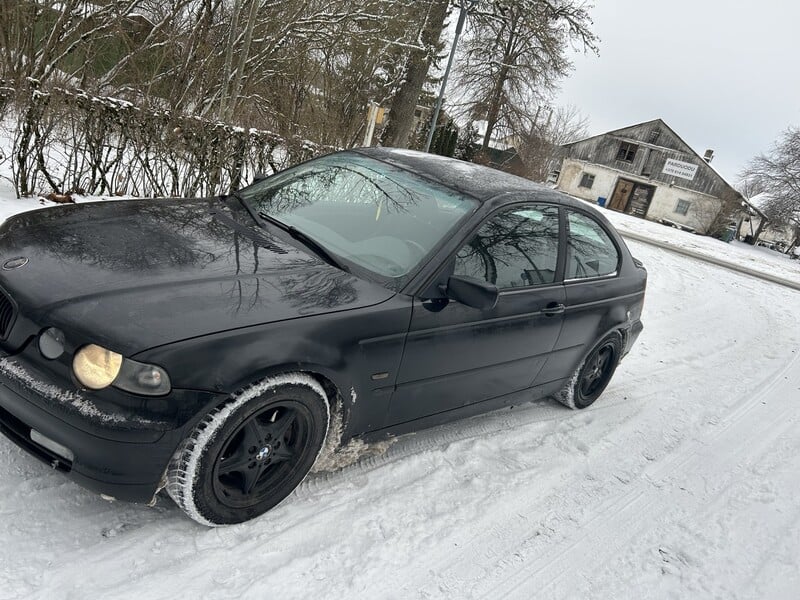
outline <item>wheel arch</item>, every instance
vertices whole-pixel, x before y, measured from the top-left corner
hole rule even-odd
[[[601,335],[596,336],[592,344],[587,346],[587,350],[582,354],[576,368],[582,364],[586,359],[605,339],[611,335],[615,335],[618,336],[620,344],[620,354],[624,350],[627,337],[626,329],[622,324],[617,324],[603,331]]]
[[[164,474],[164,486],[177,505],[192,519],[204,525],[214,526],[241,522],[257,516],[279,504],[303,481],[328,445],[332,409],[327,391],[320,380],[307,372],[294,370],[258,379],[239,390],[207,412],[174,453]],[[256,418],[276,402],[278,407],[288,402],[298,406],[306,402],[305,415],[318,414],[318,418],[307,422],[306,433],[289,434],[294,442],[284,437],[297,416],[291,416],[295,408],[285,408],[290,416],[283,427],[273,419],[275,429],[265,432],[263,427],[273,425],[262,422],[255,426],[256,433],[236,442],[237,446],[244,444],[244,449],[228,455],[234,459],[233,471],[254,473],[252,483],[240,490],[244,495],[244,504],[229,504],[223,500],[228,494],[218,490],[217,485],[221,483],[215,470],[229,441],[236,439],[237,431],[243,431],[242,424]],[[248,497],[263,470],[270,470],[278,477],[276,487],[266,486],[267,496],[261,491],[252,504],[247,504]],[[281,399],[280,390],[288,387],[303,388],[303,394],[291,392]],[[293,461],[288,471],[283,464],[275,472],[275,465],[284,461]],[[254,456],[256,449],[265,443],[264,456]],[[234,485],[237,489],[243,485],[240,474]],[[293,444],[301,444],[288,452],[282,448]],[[326,415],[328,422],[324,429],[320,428]],[[270,392],[274,390],[278,400]],[[309,396],[322,401],[311,400]]]
[[[326,394],[330,412],[330,419],[329,426],[339,422],[338,432],[330,430],[329,434],[339,436],[335,441],[337,446],[345,442],[345,433],[350,420],[352,408],[346,400],[342,390],[350,389],[343,378],[325,367],[319,365],[296,363],[268,366],[258,370],[250,375],[233,382],[226,391],[224,396],[216,398],[203,406],[185,426],[185,432],[193,430],[210,412],[231,402],[248,388],[261,382],[271,378],[292,373],[301,373],[309,376],[319,383]]]
[[[552,397],[557,401],[571,409],[582,408],[586,406],[577,406],[574,397],[576,386],[578,382],[580,374],[586,362],[598,348],[599,348],[612,336],[617,338],[617,357],[612,372],[603,388],[599,393],[597,397],[602,394],[605,389],[623,356],[626,340],[626,333],[624,328],[616,327],[610,329],[600,336],[590,345],[586,345],[586,351],[581,354],[572,371],[570,376],[564,380],[564,387]],[[592,404],[596,398],[595,398],[588,404]]]

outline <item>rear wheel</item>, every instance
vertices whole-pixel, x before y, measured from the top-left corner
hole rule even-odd
[[[603,392],[612,378],[621,357],[622,341],[621,337],[617,332],[607,336],[597,344],[580,365],[568,383],[556,397],[558,401],[573,409],[581,409],[590,406]]]
[[[311,468],[324,444],[329,424],[329,408],[327,396],[317,381],[305,374],[289,374],[259,382],[206,416],[177,451],[171,462],[167,475],[167,490],[176,503],[193,519],[205,525],[218,525],[238,523],[257,517],[278,504],[300,484]]]

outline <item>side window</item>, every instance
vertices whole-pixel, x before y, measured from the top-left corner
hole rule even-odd
[[[547,284],[554,282],[558,253],[559,225],[559,214],[557,206],[528,205],[505,211],[492,217],[484,223],[470,242],[456,254],[455,274],[483,280],[496,285],[501,289]]]
[[[617,271],[619,260],[619,252],[609,236],[601,226],[592,218],[581,213],[568,211],[568,226],[566,268],[565,279],[577,279],[595,277],[613,274]]]

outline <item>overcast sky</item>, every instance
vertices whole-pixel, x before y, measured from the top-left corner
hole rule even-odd
[[[655,2],[651,0],[596,0],[597,6],[592,12],[596,33],[601,37],[600,56],[576,55],[574,73],[563,82],[557,104],[574,104],[589,117],[591,135],[660,117],[701,155],[707,147],[716,150],[713,164],[729,182],[736,183],[738,173],[754,155],[768,150],[781,131],[790,125],[800,126],[800,2],[785,0],[734,1],[712,0],[677,0]]]

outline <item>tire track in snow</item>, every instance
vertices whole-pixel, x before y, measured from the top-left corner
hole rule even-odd
[[[621,495],[604,497],[588,517],[579,522],[579,509],[585,505],[598,502],[598,498],[591,493],[574,494],[572,488],[565,491],[571,495],[566,503],[560,502],[551,507],[529,506],[524,497],[512,505],[505,503],[501,513],[489,515],[475,527],[480,532],[459,545],[473,549],[460,552],[456,557],[448,556],[430,566],[431,573],[438,573],[439,582],[446,590],[462,592],[473,586],[478,586],[479,592],[474,591],[470,595],[478,598],[488,596],[505,597],[509,590],[497,595],[493,590],[480,588],[480,580],[495,581],[513,577],[521,570],[529,572],[529,557],[533,555],[551,556],[555,550],[558,554],[551,560],[540,559],[538,563],[558,568],[561,556],[558,552],[560,531],[565,530],[603,528],[606,519],[614,519],[614,515],[627,511],[644,501],[645,489],[617,485],[625,492]],[[502,557],[487,569],[478,566],[487,562],[487,557]],[[575,544],[567,537],[560,543],[568,545],[563,552],[568,551]],[[681,456],[672,456],[671,462],[676,462]],[[763,380],[769,382],[777,373]],[[612,539],[615,527],[611,527]]]
[[[569,409],[549,398],[521,402],[511,408],[503,408],[493,412],[399,437],[395,443],[382,453],[364,458],[338,471],[321,473],[309,478],[295,493],[298,498],[306,498],[315,494],[321,488],[347,480],[356,475],[364,475],[408,458],[438,451],[454,443],[483,439],[503,432],[523,429],[536,424],[554,421],[574,422],[572,429],[580,427],[588,416],[598,412],[610,411],[634,401],[623,399],[613,400],[603,397],[605,401],[578,412]]]
[[[476,534],[460,540],[459,549],[426,563],[426,571],[437,580],[431,595],[454,594],[466,597],[507,597],[515,592],[515,587],[500,587],[499,592],[492,587],[481,587],[481,581],[500,581],[522,577],[520,585],[526,588],[521,596],[528,598],[542,587],[525,585],[526,574],[531,572],[530,556],[545,556],[534,563],[543,576],[550,570],[557,570],[553,578],[557,578],[567,555],[589,536],[601,546],[616,537],[619,530],[628,531],[627,514],[644,515],[648,506],[652,503],[653,483],[670,472],[677,471],[701,443],[695,441],[645,470],[646,481],[640,481],[629,487],[624,484],[615,486],[624,492],[620,495],[610,495],[602,500],[586,518],[579,520],[579,508],[598,501],[591,493],[569,497],[567,504],[576,510],[565,510],[563,503],[544,511],[545,517],[543,521],[541,506],[530,506],[525,497],[518,497],[515,504],[503,503],[502,512],[488,513],[475,526]],[[755,397],[750,393],[739,396],[727,418],[716,421],[717,436],[731,425],[725,422],[740,422],[754,406]],[[791,370],[793,363],[779,369],[754,386],[753,392],[760,389],[762,394],[768,393],[778,379]],[[591,410],[573,413],[571,431],[583,425]],[[592,530],[574,539],[565,534],[556,534],[564,530],[574,531],[582,528]],[[383,589],[403,589],[404,581],[390,579]],[[541,438],[542,444],[548,438],[568,431],[547,431]],[[607,403],[600,406],[611,408]]]
[[[604,503],[589,518],[575,524],[574,529],[584,532],[567,538],[560,544],[550,545],[545,557],[524,565],[524,569],[509,575],[502,585],[483,590],[501,598],[529,598],[531,593],[554,592],[553,586],[573,573],[567,565],[580,565],[580,557],[591,556],[597,568],[608,561],[626,542],[636,536],[650,524],[652,517],[669,509],[674,501],[672,495],[666,498],[659,493],[659,485],[671,475],[681,472],[720,474],[744,452],[757,457],[756,445],[762,450],[783,433],[796,425],[800,380],[800,355],[773,376],[766,378],[755,395],[741,395],[733,410],[716,425],[706,440],[695,439],[665,460],[648,468],[630,490]],[[559,589],[557,595],[570,596],[571,587],[568,582],[565,588]],[[713,452],[713,448],[722,446],[724,452]],[[746,416],[761,418],[745,421]]]

